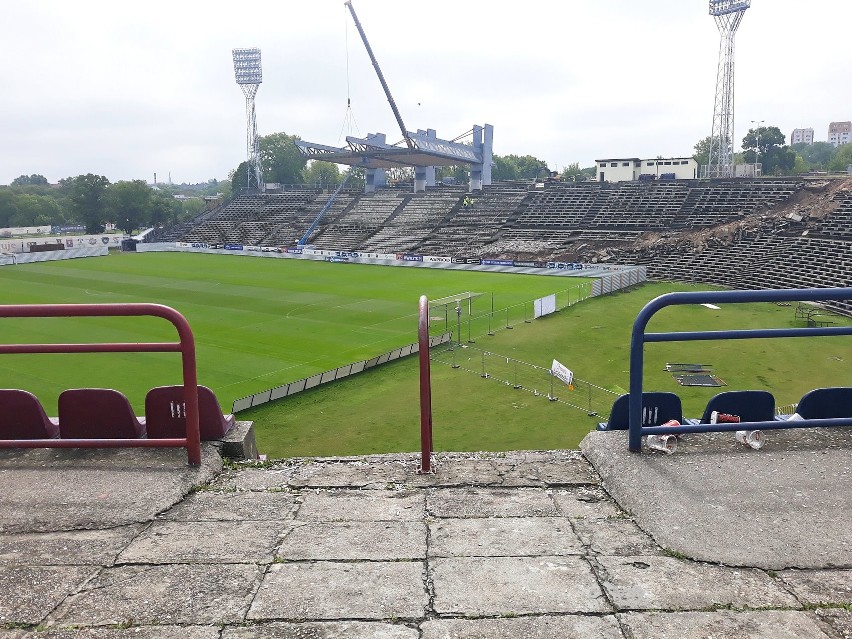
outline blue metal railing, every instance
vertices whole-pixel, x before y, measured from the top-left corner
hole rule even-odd
[[[681,292],[665,294],[649,302],[640,312],[634,322],[631,340],[630,365],[629,431],[628,439],[629,451],[640,452],[642,435],[659,434],[673,434],[697,432],[721,432],[743,430],[763,430],[825,426],[852,426],[852,418],[808,419],[791,421],[747,422],[731,424],[684,424],[679,427],[654,426],[642,427],[642,405],[644,350],[644,343],[707,340],[833,336],[852,335],[852,326],[838,327],[704,331],[657,333],[646,333],[645,329],[652,316],[666,306],[709,303],[736,303],[802,301],[832,301],[852,299],[852,288],[826,288],[822,289],[792,289],[776,290]]]

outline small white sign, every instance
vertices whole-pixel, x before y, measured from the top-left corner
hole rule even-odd
[[[572,385],[573,381],[573,372],[558,361],[554,359],[552,363],[551,372],[553,375],[562,381],[567,385]]]

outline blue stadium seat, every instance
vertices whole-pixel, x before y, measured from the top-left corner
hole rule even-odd
[[[746,391],[728,391],[717,394],[708,403],[699,423],[710,424],[712,411],[739,416],[741,421],[746,422],[774,421],[775,401],[774,397],[770,392],[761,390],[748,390]]]
[[[852,417],[852,387],[831,387],[811,390],[802,397],[795,412],[805,419],[823,419]]]
[[[668,392],[644,392],[642,396],[642,408],[643,426],[659,426],[673,419],[683,424],[682,408],[681,401],[678,395]],[[629,425],[629,394],[625,394],[615,400],[608,421],[599,423],[597,429],[602,431],[613,430],[627,430]]]

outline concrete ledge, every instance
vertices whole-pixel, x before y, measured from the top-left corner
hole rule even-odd
[[[259,458],[254,429],[252,421],[238,421],[222,440],[214,443],[219,449],[221,456],[228,459],[241,460],[254,460]]]

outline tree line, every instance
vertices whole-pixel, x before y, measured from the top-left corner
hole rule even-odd
[[[776,125],[750,129],[742,141],[741,151],[735,154],[735,164],[761,163],[763,175],[797,175],[817,171],[845,171],[852,163],[852,143],[836,147],[826,142],[815,142],[811,144],[800,143],[790,146],[786,145],[786,137]],[[707,165],[710,151],[710,135],[696,143],[694,157],[700,167]]]

